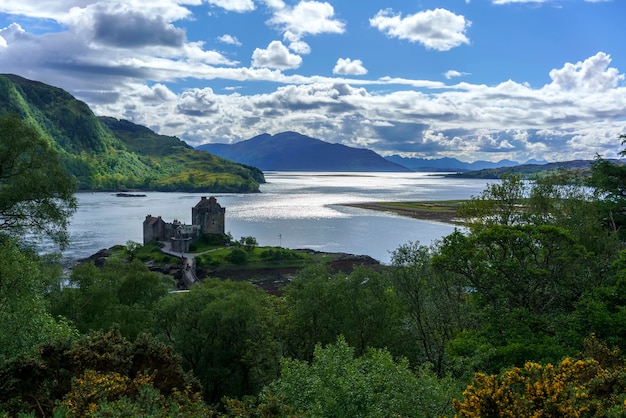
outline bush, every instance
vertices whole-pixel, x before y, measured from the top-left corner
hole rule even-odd
[[[244,250],[240,248],[235,248],[226,256],[226,260],[234,264],[240,265],[246,263],[248,258],[248,253]]]

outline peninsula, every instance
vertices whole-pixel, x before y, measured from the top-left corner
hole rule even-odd
[[[459,225],[463,223],[458,217],[457,212],[466,200],[447,200],[445,201],[429,201],[407,202],[370,202],[345,204],[345,206],[355,207],[364,209],[388,212],[394,213],[398,215],[422,220]]]

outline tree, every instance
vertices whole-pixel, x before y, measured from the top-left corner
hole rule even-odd
[[[146,265],[137,260],[130,263],[124,263],[111,259],[100,269],[92,263],[85,263],[74,268],[69,279],[69,285],[59,290],[53,297],[52,312],[57,315],[61,315],[73,322],[82,333],[98,330],[105,331],[116,325],[125,337],[134,338],[142,332],[151,329],[153,324],[153,311],[156,303],[174,287],[174,280],[169,276],[150,271]]]
[[[246,251],[250,253],[251,252],[258,246],[258,242],[256,238],[252,236],[247,236],[245,237],[241,237],[239,243],[244,247]]]
[[[76,183],[65,171],[61,163],[57,152],[52,145],[39,135],[37,131],[15,115],[0,116],[0,232],[14,236],[28,232],[38,234],[44,234],[63,247],[68,241],[67,228],[69,221],[77,206],[74,195]]]
[[[487,185],[486,189],[477,197],[473,197],[460,208],[458,214],[472,229],[494,225],[511,225],[523,223],[525,218],[525,211],[521,210],[526,198],[528,194],[528,183],[518,174],[511,173],[503,175],[501,182]]]
[[[434,263],[439,269],[457,274],[463,286],[468,286],[497,312],[504,313],[520,308],[539,314],[559,310],[572,310],[573,304],[592,279],[588,277],[585,260],[589,255],[582,246],[577,243],[566,230],[548,225],[519,225],[515,226],[495,225],[466,236],[457,231],[444,238],[440,251],[434,258]]]
[[[448,345],[446,353],[460,364],[471,364],[494,371],[513,365],[521,366],[529,359],[554,362],[575,351],[586,334],[574,331],[570,324],[576,319],[574,314],[581,295],[609,280],[609,267],[619,247],[616,235],[603,228],[597,201],[575,174],[556,171],[535,180],[523,180],[519,175],[506,175],[499,184],[491,185],[478,197],[471,200],[461,211],[467,222],[468,230],[464,233],[458,230],[444,238],[432,261],[437,270],[452,274],[465,290],[467,305],[465,327]]]
[[[335,341],[339,335],[343,335],[348,343],[355,348],[358,355],[363,354],[368,347],[387,348],[395,355],[403,355],[415,361],[413,346],[405,325],[404,318],[405,313],[388,279],[372,269],[365,267],[358,267],[349,275],[338,273],[331,275],[324,266],[314,266],[302,270],[287,288],[285,301],[288,312],[284,327],[286,338],[286,354],[300,359],[311,360],[316,343],[329,344]]]
[[[456,386],[450,378],[440,379],[426,368],[421,368],[415,373],[410,369],[407,359],[396,361],[386,349],[369,349],[361,356],[355,356],[355,352],[341,336],[333,344],[316,346],[312,362],[283,358],[281,376],[265,388],[261,395],[261,399],[270,398],[284,399],[284,403],[311,417],[331,417],[344,418],[401,416],[406,417],[435,417],[451,413],[451,399],[457,392]]]
[[[278,371],[279,349],[268,328],[271,320],[267,300],[268,296],[248,282],[237,282],[215,279],[206,279],[201,283],[195,283],[187,293],[172,294],[165,297],[157,304],[155,332],[173,346],[182,355],[184,367],[192,370],[203,386],[205,399],[210,402],[219,402],[223,396],[237,397],[256,394],[261,387],[273,379]]]
[[[592,166],[592,175],[589,183],[595,189],[604,217],[604,223],[606,227],[618,232],[621,239],[626,241],[626,166],[622,164],[618,164],[602,158],[598,156]],[[626,145],[626,135],[620,135],[622,145]],[[626,148],[619,153],[620,156],[626,156]]]
[[[421,348],[421,357],[433,365],[435,372],[440,376],[444,374],[446,363],[446,348],[451,339],[460,331],[462,322],[464,300],[465,296],[464,288],[445,274],[438,271],[432,266],[432,256],[434,252],[431,248],[414,243],[410,243],[401,246],[392,253],[392,283],[400,299],[407,308],[413,338]]]
[[[574,315],[573,327],[584,336],[593,334],[603,341],[605,341],[612,346],[617,346],[622,350],[626,350],[626,251],[622,250],[612,266],[612,280],[608,283],[604,283],[592,289],[587,290],[576,305],[576,311]]]
[[[43,275],[37,255],[22,252],[14,241],[0,242],[0,357],[4,356],[11,358],[28,351],[51,338],[73,335],[75,331],[66,322],[55,319],[48,311],[48,303],[45,297],[47,278]]]

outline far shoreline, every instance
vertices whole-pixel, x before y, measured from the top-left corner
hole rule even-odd
[[[402,216],[426,221],[446,223],[447,224],[462,226],[464,222],[458,217],[457,211],[466,200],[450,200],[446,201],[415,201],[393,202],[375,202],[353,203],[342,204],[345,206],[384,212],[390,212]]]

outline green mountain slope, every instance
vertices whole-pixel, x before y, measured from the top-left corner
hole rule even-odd
[[[258,169],[240,164],[196,150],[177,138],[159,135],[147,128],[111,118],[97,118],[88,106],[61,89],[13,75],[0,75],[0,114],[16,113],[30,122],[41,135],[56,146],[69,173],[76,177],[82,190],[121,190],[125,189],[208,192],[259,192],[259,183],[264,182],[263,173]]]

